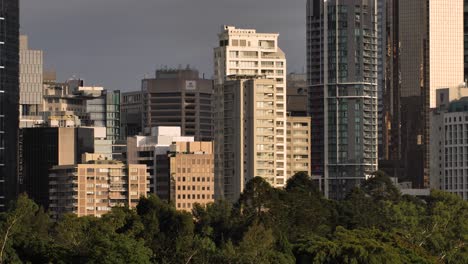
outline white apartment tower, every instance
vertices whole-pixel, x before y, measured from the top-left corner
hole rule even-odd
[[[258,33],[253,29],[240,29],[230,26],[223,26],[219,36],[219,46],[214,49],[215,79],[214,117],[215,125],[215,197],[235,201],[243,190],[245,183],[250,179],[256,176],[265,177],[274,187],[282,187],[286,182],[288,175],[286,175],[286,60],[284,52],[278,47],[278,33]],[[271,149],[274,157],[259,167],[258,159],[246,158],[255,156],[253,152],[263,148]],[[236,116],[238,123],[226,123],[225,118],[232,114],[230,107],[242,107],[241,116]],[[237,173],[228,172],[225,166],[233,165],[223,163],[232,158],[235,163],[244,168],[236,167]],[[230,93],[244,93],[234,98],[225,97],[226,81],[231,79],[227,85],[232,88]],[[234,153],[236,157],[226,157],[226,153],[231,153],[233,147],[243,147],[243,153]],[[256,140],[261,137],[271,137],[273,144],[267,145]],[[230,141],[227,134],[244,135],[238,138],[239,142]],[[267,116],[261,116],[262,120],[257,120],[263,111],[269,112]],[[265,94],[265,89],[275,89]],[[261,122],[269,125],[262,128]],[[253,121],[252,125],[246,124]],[[242,158],[242,164],[238,163]],[[241,158],[242,154],[247,156]]]

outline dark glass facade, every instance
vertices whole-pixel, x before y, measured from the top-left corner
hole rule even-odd
[[[18,152],[19,102],[19,5],[18,0],[0,0],[0,210],[4,209],[8,202],[16,197],[18,192],[17,161]]]
[[[312,169],[314,175],[322,176],[324,193],[331,198],[343,198],[352,188],[371,175],[377,168],[378,132],[377,128],[378,108],[378,93],[377,59],[378,55],[377,14],[377,6],[372,2],[362,0],[346,1],[334,1],[308,0],[307,37],[307,50],[309,94],[309,113],[312,119],[312,136],[314,143],[312,150]]]
[[[20,185],[20,191],[25,193],[37,203],[47,209],[49,205],[49,178],[50,170],[53,166],[62,165],[71,165],[80,163],[82,154],[87,153],[94,153],[94,130],[90,128],[51,128],[26,128],[22,129],[22,152],[23,154],[21,167],[22,173],[22,181]]]

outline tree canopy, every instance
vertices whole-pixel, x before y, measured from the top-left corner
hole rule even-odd
[[[235,205],[223,200],[205,206],[195,206],[192,214],[178,211],[170,204],[154,196],[142,198],[135,209],[117,207],[101,218],[66,215],[53,222],[47,213],[24,195],[10,205],[8,211],[0,214],[0,263],[213,263],[369,263],[468,263],[468,203],[457,196],[440,191],[432,191],[430,197],[420,198],[403,196],[385,174],[379,173],[350,192],[343,201],[334,201],[323,198],[311,177],[304,173],[298,173],[289,179],[284,189],[275,189],[261,178],[255,178],[249,182]]]

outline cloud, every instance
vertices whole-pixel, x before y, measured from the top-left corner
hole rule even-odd
[[[135,90],[140,88],[140,81],[145,73],[154,74],[154,70],[162,65],[173,66],[191,64],[207,76],[212,76],[212,49],[216,46],[218,33],[222,24],[228,24],[241,27],[255,28],[260,32],[280,32],[280,46],[287,54],[289,71],[300,71],[305,65],[305,0],[230,0],[51,0],[21,0],[21,30],[30,36],[30,47],[45,50],[46,67],[56,69],[60,79],[66,79],[72,75],[76,75],[85,79],[88,84],[99,84],[111,89]]]

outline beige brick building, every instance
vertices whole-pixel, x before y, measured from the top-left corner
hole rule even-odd
[[[203,205],[214,202],[214,167],[213,142],[177,142],[171,146],[171,151],[169,155],[170,164],[169,169],[171,181],[171,200],[175,205],[177,210],[191,211],[195,203]]]
[[[298,117],[288,116],[287,121],[287,172],[288,178],[299,172],[305,172],[309,175],[311,175],[310,153],[311,147],[311,134],[310,136],[311,118],[309,117]]]
[[[148,175],[146,165],[126,165],[120,162],[105,160],[97,160],[93,161],[84,159],[82,164],[63,166],[57,166],[53,167],[49,176],[50,211],[52,216],[56,218],[65,213],[73,213],[79,216],[94,216],[99,217],[108,212],[115,206],[123,206],[136,207],[140,197],[146,197],[148,190]]]

